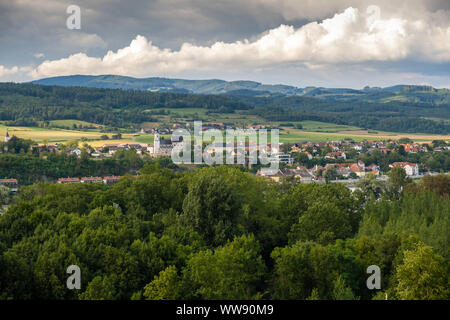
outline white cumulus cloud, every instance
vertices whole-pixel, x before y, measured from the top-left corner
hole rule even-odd
[[[27,66],[21,67],[17,66],[9,67],[9,68],[2,65],[0,65],[0,80],[5,81],[10,81],[14,79],[19,79],[23,78],[25,74],[31,74],[33,71],[31,67]]]
[[[405,59],[425,62],[450,63],[450,21],[447,10],[424,15],[416,19],[409,19],[400,15],[384,17],[377,6],[371,6],[366,10],[350,7],[344,11],[320,22],[312,22],[297,28],[285,24],[268,31],[251,41],[247,39],[229,43],[217,42],[209,46],[200,46],[189,43],[182,44],[179,50],[164,49],[155,45],[144,36],[139,35],[127,46],[114,52],[109,50],[103,57],[93,57],[83,53],[74,54],[62,59],[44,61],[30,73],[34,78],[60,75],[81,74],[115,74],[137,76],[145,76],[161,74],[175,74],[186,71],[201,70],[225,71],[258,68],[270,68],[281,64],[300,63],[306,66],[315,66],[360,63],[367,61],[396,61]]]

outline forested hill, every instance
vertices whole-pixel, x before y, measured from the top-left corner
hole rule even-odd
[[[312,87],[299,88],[294,86],[284,85],[268,85],[252,81],[227,81],[214,79],[208,80],[195,80],[173,79],[155,77],[151,78],[137,78],[113,75],[90,76],[86,75],[73,75],[69,76],[53,77],[34,81],[33,84],[67,86],[77,86],[116,89],[129,89],[156,92],[188,93],[197,94],[235,94],[255,96],[288,96],[292,95],[309,97],[313,97],[328,101],[353,102],[372,102],[383,103],[392,102],[423,103],[437,105],[450,104],[450,89],[436,89],[430,86],[422,85],[399,85],[385,88],[375,87],[366,87],[360,90],[344,88],[334,88]]]
[[[312,120],[357,126],[363,128],[395,132],[424,133],[433,133],[448,134],[450,130],[449,120],[450,116],[450,104],[437,105],[424,103],[411,103],[395,101],[385,103],[353,101],[355,102],[331,101],[308,97],[293,96],[275,97],[260,97],[237,95],[227,95],[235,100],[256,107],[253,112],[271,121],[295,121]],[[426,118],[440,119],[435,121]]]
[[[4,121],[9,125],[36,125],[42,121],[73,119],[86,121],[114,127],[131,128],[140,128],[141,122],[154,121],[152,117],[163,109],[174,108],[202,108],[217,113],[233,113],[238,111],[244,114],[256,114],[269,121],[293,121],[312,120],[351,125],[370,129],[400,132],[449,134],[450,104],[416,103],[397,101],[384,102],[338,101],[331,101],[314,97],[273,95],[263,97],[246,94],[238,90],[232,94],[220,95],[203,95],[180,93],[167,93],[138,90],[106,89],[78,87],[49,86],[29,84],[0,83],[0,121]]]
[[[155,77],[151,78],[137,78],[112,75],[91,76],[85,75],[75,75],[71,76],[65,76],[49,78],[33,81],[33,84],[69,86],[78,86],[102,88],[121,89],[147,90],[153,92],[191,93],[194,94],[221,94],[241,90],[248,90],[259,93],[267,93],[288,95],[301,94],[303,90],[292,86],[282,85],[267,85],[252,81],[227,81],[215,79],[207,80],[195,80],[173,79]]]
[[[216,110],[220,112],[232,112],[237,109],[248,109],[249,107],[241,102],[232,100],[226,97],[217,95],[200,95],[165,93],[153,93],[136,90],[104,89],[76,87],[45,86],[28,84],[0,83],[0,120],[8,121],[13,125],[34,125],[39,121],[66,119],[76,119],[106,125],[118,127],[127,127],[140,124],[141,122],[153,120],[151,110],[161,108],[203,108]]]

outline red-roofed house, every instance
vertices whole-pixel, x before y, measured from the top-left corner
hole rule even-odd
[[[121,177],[122,176],[108,176],[103,178],[103,182],[106,184],[114,184],[118,182]]]
[[[346,160],[346,154],[344,152],[338,151],[336,152],[331,152],[326,154],[325,158],[331,158],[336,159],[341,158],[345,160]]]
[[[17,179],[0,179],[0,185],[2,185],[13,189],[17,189],[18,187],[18,183]]]
[[[101,177],[82,177],[81,180],[82,183],[99,183],[103,182],[103,178]]]

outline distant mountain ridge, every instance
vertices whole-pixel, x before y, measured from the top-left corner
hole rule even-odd
[[[154,77],[146,78],[136,78],[124,76],[110,75],[91,76],[87,75],[72,75],[68,76],[53,77],[32,81],[33,84],[48,85],[89,87],[115,89],[130,89],[157,92],[164,92],[198,94],[220,94],[250,96],[291,96],[296,95],[300,96],[313,97],[330,101],[353,102],[377,102],[381,103],[394,101],[414,103],[421,103],[437,105],[450,104],[450,89],[436,89],[430,86],[422,85],[398,85],[384,88],[378,87],[366,87],[361,89],[310,87],[301,88],[287,85],[268,85],[253,81],[228,81],[215,79],[207,80],[191,80]]]
[[[173,79],[156,77],[146,78],[136,78],[123,76],[109,75],[94,76],[84,75],[74,75],[72,76],[66,76],[47,78],[31,82],[35,84],[48,85],[73,86],[80,86],[100,88],[146,90],[156,92],[190,93],[195,94],[224,94],[235,91],[246,90],[272,94],[294,95],[303,93],[302,89],[291,86],[283,85],[265,85],[261,83],[252,81],[228,81],[215,79],[207,80],[195,80]]]

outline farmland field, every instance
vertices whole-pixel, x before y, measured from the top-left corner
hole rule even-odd
[[[70,127],[71,129],[75,124],[78,128],[81,124],[81,126],[86,127],[94,127],[100,129],[104,126],[97,124],[79,120],[72,120],[68,119],[66,120],[53,120],[49,121],[51,125],[58,126]]]
[[[328,132],[333,133],[345,130],[360,130],[360,128],[352,126],[335,124],[331,123],[322,122],[314,121],[301,121],[299,122],[281,122],[275,123],[278,125],[282,127],[289,123],[293,124],[294,125],[301,124],[303,128],[303,130],[307,131],[318,132]]]
[[[355,127],[310,121],[302,121],[303,130],[301,130],[290,127],[283,127],[283,123],[273,123],[274,126],[281,125],[280,136],[280,142],[291,143],[306,141],[316,142],[338,140],[342,140],[346,138],[350,138],[356,141],[369,140],[397,140],[401,138],[409,138],[415,141],[425,143],[434,140],[450,140],[450,135],[416,134],[384,132],[374,132],[360,129]],[[14,135],[20,138],[30,139],[40,143],[45,140],[50,143],[60,143],[72,140],[88,139],[87,143],[93,147],[97,147],[106,144],[135,143],[152,144],[154,137],[152,134],[130,134],[124,133],[121,140],[101,139],[101,135],[108,135],[110,139],[113,133],[102,133],[94,130],[90,131],[69,130],[61,129],[52,129],[33,127],[8,127],[9,135]],[[0,124],[0,136],[3,137],[6,131],[6,126]],[[170,138],[170,136],[166,136],[163,138]]]
[[[44,139],[51,143],[62,142],[84,138],[89,139],[100,139],[101,135],[106,135],[110,136],[114,133],[103,133],[91,131],[63,130],[65,129],[52,129],[33,127],[7,127],[3,125],[0,125],[0,133],[1,137],[4,137],[7,128],[10,135],[14,135],[20,138],[33,140],[37,142],[42,142]],[[131,140],[132,134],[122,134],[123,138]]]
[[[168,114],[151,116],[159,121],[157,122],[147,122],[142,125],[145,127],[157,127],[160,122],[170,123],[183,122],[191,122],[195,120],[201,120],[204,122],[216,122],[229,123],[238,126],[242,126],[252,124],[267,124],[268,122],[264,119],[258,116],[244,114],[240,112],[230,113],[215,113],[203,108],[196,108],[164,109],[164,108],[160,111],[168,112]]]
[[[397,140],[403,138],[409,138],[415,141],[424,143],[433,141],[434,140],[450,140],[450,135],[444,135],[417,134],[405,133],[379,132],[374,133],[364,130],[344,130],[333,133],[327,132],[315,132],[284,127],[285,131],[280,132],[280,141],[283,142],[310,141],[315,142],[337,140],[342,140],[346,138],[351,138],[356,141],[369,140]]]

